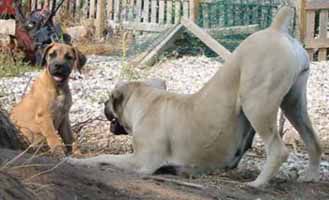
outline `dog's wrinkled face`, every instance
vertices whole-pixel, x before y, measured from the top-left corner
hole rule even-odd
[[[86,61],[86,58],[76,49],[73,47],[69,45],[58,43],[52,43],[45,49],[43,59],[43,66],[45,66],[49,72],[55,82],[59,84],[63,83],[68,79],[70,74],[75,66],[79,71]],[[78,67],[81,66],[80,68]]]
[[[124,127],[120,122],[119,112],[119,107],[123,100],[123,95],[118,89],[114,89],[116,90],[113,90],[109,100],[105,102],[105,107],[104,112],[106,117],[111,123],[110,130],[113,134],[118,135],[128,135],[128,133]]]
[[[129,94],[133,92],[138,87],[142,85],[147,86],[149,86],[163,90],[167,90],[166,84],[164,80],[156,79],[151,79],[153,80],[146,81],[142,83],[143,82],[119,82],[112,91],[109,100],[105,102],[105,107],[104,111],[105,115],[110,122],[111,120],[111,132],[116,135],[120,135],[122,134],[126,135],[130,133],[132,131],[124,125],[124,120],[122,116],[124,111],[125,98],[129,99],[128,98]]]

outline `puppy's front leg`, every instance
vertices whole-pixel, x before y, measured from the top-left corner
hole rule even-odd
[[[59,129],[59,133],[61,136],[65,145],[66,145],[67,153],[70,154],[72,153],[72,146],[74,141],[74,137],[73,132],[71,128],[71,126],[68,114],[67,114],[60,125]]]
[[[39,125],[41,133],[46,139],[51,151],[51,152],[55,152],[59,154],[61,155],[59,156],[64,156],[64,149],[62,141],[55,128],[53,122],[52,118],[49,113],[38,112],[36,117],[36,121]]]

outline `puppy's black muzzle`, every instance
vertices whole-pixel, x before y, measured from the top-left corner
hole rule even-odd
[[[114,116],[112,111],[108,108],[107,104],[110,102],[108,101],[106,102],[105,103],[105,107],[104,111],[106,118],[110,121],[111,121],[110,131],[114,134],[117,135],[128,135],[128,134],[124,127],[120,124],[118,119]]]
[[[48,65],[49,71],[52,76],[55,80],[55,81],[59,82],[63,82],[68,79],[69,76],[72,70],[70,66],[70,64],[64,62],[56,61],[57,62],[53,62]]]

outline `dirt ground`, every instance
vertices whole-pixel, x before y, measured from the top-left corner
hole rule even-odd
[[[258,172],[245,170],[241,171],[234,170],[195,178],[187,178],[171,176],[142,176],[122,171],[109,166],[105,166],[98,168],[76,167],[54,158],[25,154],[17,157],[20,152],[2,149],[0,151],[0,199],[9,200],[46,199],[51,200],[60,199],[64,200],[113,199],[121,200],[132,199],[153,199],[158,200],[167,199],[190,200],[215,199],[232,200],[237,199],[241,200],[258,199],[290,199],[312,200],[329,199],[329,182],[309,183],[301,183],[294,181],[289,181],[278,178],[273,179],[269,185],[260,189],[254,189],[243,184],[243,182],[249,181],[255,178]]]

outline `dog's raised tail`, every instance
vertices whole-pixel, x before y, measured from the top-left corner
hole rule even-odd
[[[270,27],[273,29],[280,31],[287,32],[288,32],[288,28],[291,20],[294,14],[294,10],[291,8],[287,6],[283,6],[278,12],[273,20],[273,21]]]

